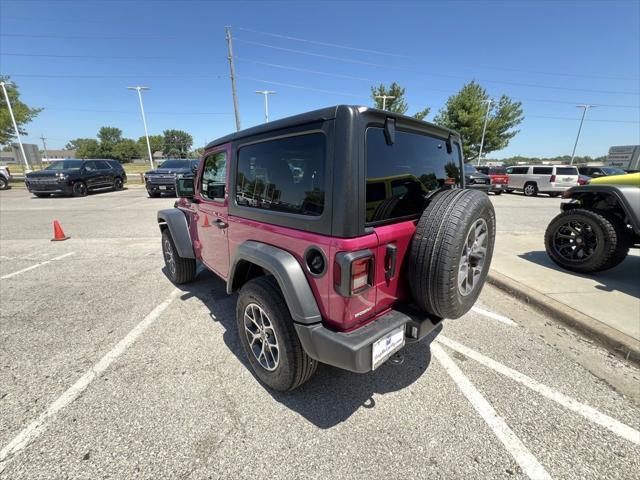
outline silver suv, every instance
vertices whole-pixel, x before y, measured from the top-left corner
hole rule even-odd
[[[11,175],[9,170],[8,167],[4,166],[0,166],[0,190],[3,190],[9,188],[9,183],[11,179]]]
[[[515,190],[522,191],[525,196],[535,196],[539,193],[544,193],[553,196],[558,196],[563,192],[572,187],[578,185],[578,178],[579,174],[577,168],[573,166],[553,165],[531,165],[529,166],[514,166],[507,168],[507,173],[509,177],[508,184],[508,193]]]

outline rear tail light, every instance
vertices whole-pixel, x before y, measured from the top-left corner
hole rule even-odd
[[[348,297],[362,293],[373,285],[374,255],[369,249],[356,252],[341,252],[336,254],[334,268],[334,285],[337,292],[343,296]]]
[[[551,184],[552,183],[556,181],[556,175],[551,175],[550,180]]]

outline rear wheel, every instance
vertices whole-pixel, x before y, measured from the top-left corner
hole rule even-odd
[[[495,213],[491,202],[483,192],[471,190],[456,190],[444,191],[437,195],[424,211],[419,221],[411,244],[408,274],[409,283],[413,298],[418,307],[435,316],[442,318],[457,318],[463,315],[472,307],[480,293],[488,272],[492,256],[495,236]]]
[[[617,265],[625,259],[629,248],[628,234],[625,227],[619,219],[604,212],[599,212],[583,209],[573,209],[560,214],[551,221],[545,233],[545,248],[550,258],[562,268],[581,273],[592,273],[609,269]]]
[[[4,189],[8,188],[8,184],[7,179],[6,179],[2,176],[0,176],[0,190],[4,190]]]
[[[295,330],[293,320],[277,282],[273,276],[263,276],[250,281],[243,286],[239,294],[236,311],[236,323],[240,341],[255,374],[263,383],[275,390],[288,391],[295,389],[310,379],[317,367],[317,362],[307,355],[302,346]]]
[[[533,196],[537,196],[538,192],[538,189],[536,183],[532,182],[530,182],[525,184],[523,191],[524,195],[529,197]]]
[[[88,192],[86,183],[82,181],[77,181],[73,184],[72,189],[72,195],[76,197],[81,197],[86,196]]]
[[[182,284],[190,282],[194,280],[196,275],[196,263],[195,259],[181,257],[178,253],[173,240],[168,230],[166,228],[162,234],[162,249],[168,276],[173,283],[178,284]]]

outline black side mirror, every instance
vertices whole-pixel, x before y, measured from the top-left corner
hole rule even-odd
[[[178,197],[190,198],[194,197],[195,190],[194,185],[194,178],[177,177],[176,182],[176,192]]]

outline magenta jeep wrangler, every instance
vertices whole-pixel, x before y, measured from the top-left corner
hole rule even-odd
[[[284,391],[294,389],[309,379],[320,362],[356,372],[373,371],[406,344],[421,340],[444,318],[457,318],[467,312],[479,296],[491,261],[495,231],[495,213],[485,193],[465,189],[460,138],[457,133],[408,117],[364,107],[338,106],[294,116],[232,134],[208,144],[195,178],[178,178],[176,208],[158,211],[166,270],[172,281],[179,284],[194,280],[197,260],[226,281],[228,294],[239,290],[236,315],[238,335],[257,378],[273,389]]]

